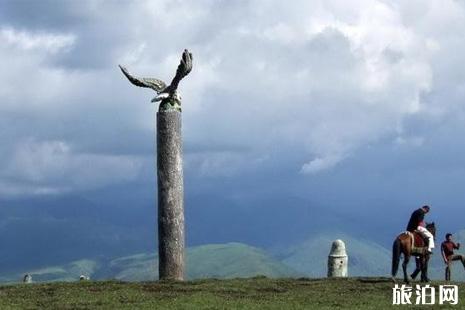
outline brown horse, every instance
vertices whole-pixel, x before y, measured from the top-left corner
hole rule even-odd
[[[403,267],[404,281],[409,284],[409,279],[407,273],[407,266],[409,262],[411,256],[416,256],[416,269],[412,275],[413,279],[421,270],[421,282],[430,282],[427,275],[428,269],[428,263],[430,255],[427,251],[426,242],[428,241],[422,240],[422,244],[417,245],[422,248],[422,252],[421,250],[420,253],[412,253],[412,235],[406,232],[404,232],[398,235],[393,244],[392,271],[391,275],[394,282],[396,281],[395,277],[397,273],[400,259],[400,255],[403,254],[404,258],[402,266]],[[434,222],[432,223],[427,223],[426,228],[430,233],[435,237],[436,230]]]

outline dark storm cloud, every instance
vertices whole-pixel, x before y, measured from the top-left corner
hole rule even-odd
[[[357,159],[369,154],[364,164],[378,170],[378,150],[395,146],[388,171],[400,175],[411,165],[417,173],[426,166],[437,164],[426,159],[415,161],[415,153],[420,150],[432,156],[451,159],[451,152],[435,153],[433,144],[445,149],[456,141],[461,128],[454,118],[463,116],[463,65],[458,52],[465,49],[461,25],[465,25],[463,5],[447,0],[440,11],[435,0],[421,4],[422,10],[412,11],[410,4],[389,5],[381,1],[309,1],[303,1],[290,5],[275,1],[204,1],[194,2],[178,1],[101,2],[95,1],[2,1],[0,15],[1,58],[9,60],[0,76],[1,140],[0,155],[5,169],[0,184],[4,193],[42,193],[93,189],[120,182],[144,182],[153,164],[155,107],[149,103],[154,92],[130,86],[116,67],[118,63],[126,64],[137,75],[158,77],[168,81],[172,78],[182,49],[189,47],[194,53],[195,69],[180,86],[184,99],[184,129],[187,175],[196,181],[196,188],[213,183],[216,191],[227,194],[218,181],[226,179],[231,183],[247,184],[262,193],[271,188],[287,193],[325,198],[322,193],[337,197],[338,187],[350,197],[349,187],[355,192],[366,183],[362,179],[346,187],[351,165],[357,166]],[[325,189],[315,180],[323,180],[325,185],[335,184],[333,189]],[[437,29],[437,21],[445,22],[450,28]],[[372,195],[383,190],[370,183]],[[440,127],[451,136],[437,135]],[[238,186],[235,193],[245,189]]]
[[[91,17],[86,12],[91,1],[75,1],[69,0],[65,1],[51,0],[36,1],[24,0],[15,1],[9,0],[2,0],[0,6],[0,16],[2,23],[8,25],[21,29],[26,29],[31,31],[42,30],[56,31],[57,29],[68,30],[79,25],[90,21]]]
[[[128,29],[128,18],[130,23],[132,19],[130,12],[135,3],[116,1],[101,2],[93,1],[74,1],[70,0],[64,1],[49,0],[45,1],[6,1],[2,3],[3,8],[0,13],[0,17],[4,25],[33,33],[55,32],[72,33],[78,38],[75,43],[72,50],[67,53],[57,55],[48,61],[52,64],[73,69],[95,69],[112,66],[115,55],[112,53],[126,43],[132,40],[131,33]]]

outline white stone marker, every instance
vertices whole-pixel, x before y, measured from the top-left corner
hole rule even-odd
[[[345,245],[343,241],[338,239],[333,242],[332,245],[331,250],[328,257],[328,272],[327,277],[348,277],[348,254],[347,256]]]

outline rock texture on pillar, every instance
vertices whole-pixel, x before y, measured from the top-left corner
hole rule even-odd
[[[174,110],[170,110],[157,113],[157,166],[158,188],[158,237],[159,259],[159,278],[162,280],[184,280],[185,258],[184,211],[183,176],[182,149],[181,112]]]
[[[344,242],[341,240],[335,240],[332,244],[331,250],[328,257],[328,277],[348,277],[348,256],[346,252],[346,248]]]

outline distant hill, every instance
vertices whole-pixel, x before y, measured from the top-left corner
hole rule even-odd
[[[292,246],[278,250],[274,253],[283,263],[304,274],[310,277],[325,277],[327,270],[327,257],[329,253],[332,241],[337,239],[341,239],[345,242],[349,258],[349,276],[389,276],[391,271],[392,255],[391,250],[371,241],[352,236],[346,233],[322,232],[311,237],[304,241]],[[440,245],[444,238],[442,235],[437,235],[436,248],[429,264],[429,278],[443,280],[444,278],[445,266],[442,259]],[[456,281],[465,281],[465,270],[459,261],[452,264],[452,279]],[[461,243],[463,248],[455,252],[461,254],[465,254],[465,229],[454,233],[454,240]],[[411,274],[415,268],[415,262],[412,258],[408,267],[408,273]],[[397,277],[402,277],[402,273],[401,266],[399,266]]]
[[[327,259],[332,242],[337,239],[341,239],[345,242],[349,258],[349,276],[390,276],[391,260],[391,250],[381,246],[371,241],[357,238],[346,233],[324,232],[312,236],[303,241],[293,245],[267,251],[241,243],[209,244],[187,248],[187,279],[216,278],[221,279],[262,275],[273,278],[306,276],[315,278],[326,277],[327,267]],[[81,274],[88,275],[94,280],[113,279],[128,281],[139,281],[156,280],[158,276],[158,264],[157,255],[150,253],[140,253],[134,255],[111,258],[102,257],[77,260],[68,263],[24,270],[7,274],[0,274],[0,282],[18,282],[26,272],[31,273],[35,282],[62,281],[76,281]],[[440,252],[440,240],[438,237],[438,246],[430,262],[430,279],[444,279],[444,266]],[[459,262],[453,264],[453,279],[459,281],[465,281],[465,271]],[[455,240],[461,242],[465,245],[465,229],[454,234]],[[413,259],[409,266],[409,274],[413,271],[415,265]],[[399,268],[398,277],[402,276]]]
[[[281,250],[280,258],[282,262],[307,276],[314,277],[325,277],[327,274],[327,260],[333,240],[339,239],[344,240],[349,258],[349,276],[385,276],[390,273],[391,263],[391,251],[373,242],[361,239],[358,239],[343,233],[325,233],[315,235],[303,242],[285,249]]]
[[[229,243],[225,244],[214,244],[192,247],[187,250],[187,279],[212,278],[224,278],[251,277],[259,275],[270,277],[291,277],[300,276],[298,272],[275,259],[260,249],[239,243]],[[88,275],[93,279],[115,279],[127,281],[141,281],[154,280],[158,278],[157,262],[157,256],[153,254],[142,253],[109,260],[102,259],[96,260],[85,259],[62,265],[36,269],[28,271],[36,282],[55,281],[76,281],[81,274]],[[22,277],[22,273],[0,278],[1,282],[18,282]]]
[[[17,273],[40,266],[54,266],[84,258],[103,257],[121,257],[137,253],[154,253],[157,245],[155,186],[130,186],[126,184],[91,193],[25,197],[10,199],[0,196],[0,275],[7,273]],[[233,241],[265,248],[292,244],[328,227],[337,227],[354,235],[366,234],[369,229],[363,221],[344,210],[336,210],[328,206],[321,206],[302,198],[284,195],[279,191],[272,191],[264,195],[257,196],[254,191],[247,193],[241,191],[241,198],[237,200],[237,195],[218,193],[208,190],[197,194],[186,192],[186,241],[188,245],[221,244]]]
[[[98,261],[86,259],[76,261],[60,266],[55,266],[36,269],[29,272],[33,277],[34,282],[45,282],[68,281],[74,281],[78,279],[81,274],[93,274],[99,269],[101,265]],[[10,278],[11,282],[16,282],[18,278],[21,279],[21,275],[17,275],[14,280]]]
[[[187,269],[189,278],[202,278],[211,277],[224,278],[247,277],[262,275],[269,277],[286,277],[299,276],[298,272],[273,258],[263,250],[243,244],[237,243],[227,243],[229,244],[209,245],[201,246],[193,248],[188,253]]]
[[[211,278],[221,278],[252,277],[258,275],[264,275],[268,277],[290,277],[298,275],[296,271],[273,258],[263,250],[240,243],[229,243],[225,244],[213,244],[194,247],[188,249],[186,266],[188,279]],[[157,255],[153,254],[139,254],[120,258],[110,261],[106,269],[99,276],[103,278],[113,278],[128,281],[134,281],[153,280],[158,278],[158,272],[157,268],[158,260]]]
[[[336,233],[326,232],[310,237],[305,241],[297,244],[286,249],[281,250],[278,256],[283,263],[304,274],[311,277],[325,277],[327,270],[327,257],[329,253],[332,241],[337,239],[341,239],[345,242],[349,258],[349,276],[389,276],[391,271],[392,255],[391,250],[371,241],[351,236],[345,233]],[[432,279],[444,279],[445,266],[442,259],[440,245],[444,238],[443,236],[437,235],[436,248],[429,264],[429,277]],[[452,279],[456,281],[465,281],[465,270],[460,262],[454,262],[452,265]],[[455,253],[465,254],[465,229],[454,233],[454,240],[461,243],[463,247]],[[411,274],[415,268],[415,262],[412,258],[408,267],[408,273]],[[402,273],[401,266],[399,266],[397,277],[402,277]]]
[[[156,238],[153,233],[155,221],[147,216],[143,216],[137,207],[131,207],[131,213],[121,215],[123,207],[116,206],[108,213],[105,206],[80,197],[47,197],[9,201],[5,201],[0,198],[0,243],[1,247],[0,264],[0,274],[21,272],[26,269],[30,269],[40,266],[60,265],[66,262],[76,261],[84,257],[116,257],[134,253],[147,251],[152,248]],[[120,214],[121,219],[116,219],[116,214]]]

